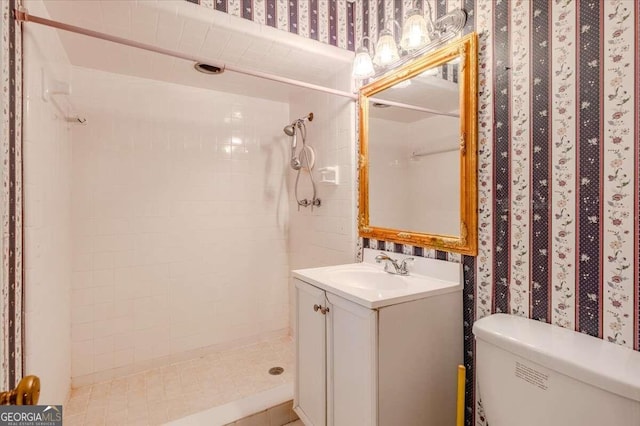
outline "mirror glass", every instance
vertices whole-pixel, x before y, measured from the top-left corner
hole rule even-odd
[[[359,231],[362,237],[415,245],[468,254],[477,254],[477,169],[476,137],[477,105],[477,37],[474,33],[418,58],[360,89],[360,161],[359,165],[360,191]]]
[[[459,189],[460,183],[459,146],[459,104],[458,67],[454,62],[457,58],[445,64],[431,68],[416,76],[377,93],[376,100],[369,100],[369,222],[384,228],[407,229],[453,236],[460,236],[460,211]],[[412,109],[381,104],[377,99],[393,101],[417,107]],[[426,112],[420,108],[435,112]]]

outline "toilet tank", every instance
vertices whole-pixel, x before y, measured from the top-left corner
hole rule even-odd
[[[476,365],[478,393],[482,403],[488,424],[494,426],[640,426],[640,353],[612,343],[567,329],[512,315],[496,314],[476,321],[473,327],[476,343]]]

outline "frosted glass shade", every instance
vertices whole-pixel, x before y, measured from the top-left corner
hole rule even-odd
[[[353,78],[358,79],[365,79],[370,77],[374,75],[374,67],[370,56],[367,49],[364,47],[360,47],[357,51],[356,55],[354,59],[352,73]]]
[[[400,45],[405,51],[412,51],[418,49],[426,44],[430,41],[429,38],[426,20],[421,14],[418,9],[413,9],[404,23]]]
[[[399,56],[397,46],[392,34],[390,30],[383,30],[380,34],[376,46],[376,52],[373,61],[377,66],[384,67],[393,63],[399,59]]]

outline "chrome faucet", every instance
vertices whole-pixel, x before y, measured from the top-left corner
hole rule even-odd
[[[375,259],[376,263],[381,263],[382,261],[386,261],[384,271],[391,274],[402,275],[408,275],[409,273],[407,266],[408,262],[414,261],[414,258],[407,258],[399,263],[397,259],[393,259],[386,254],[381,252]],[[389,264],[393,265],[394,270],[389,270]]]

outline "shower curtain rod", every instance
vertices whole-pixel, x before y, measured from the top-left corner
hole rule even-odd
[[[20,22],[30,22],[58,29],[128,46],[169,56],[189,61],[208,64],[224,70],[295,86],[344,97],[354,101],[358,100],[358,94],[343,91],[297,80],[232,65],[217,64],[208,59],[142,43],[123,38],[52,20],[29,14],[26,8],[22,7],[14,9],[14,18]],[[454,115],[411,105],[382,99],[370,98],[374,102],[382,104],[441,115],[459,117]]]
[[[58,29],[124,45],[149,51],[189,61],[204,63],[229,71],[282,83],[310,89],[343,97],[353,100],[357,100],[357,95],[353,93],[338,90],[297,80],[235,66],[213,63],[208,59],[186,54],[123,38],[63,23],[29,14],[27,10],[23,8],[14,10],[14,15],[16,20],[24,22],[31,22]]]
[[[399,102],[371,97],[367,99],[374,104],[381,104],[389,106],[399,107],[405,109],[428,113],[436,115],[453,117],[458,118],[461,116],[457,113],[451,113],[443,112],[423,107],[416,106]]]
[[[459,151],[461,147],[455,146],[457,147],[444,149],[428,152],[419,152],[413,151],[409,158],[411,158],[427,156],[437,154],[452,152]]]

